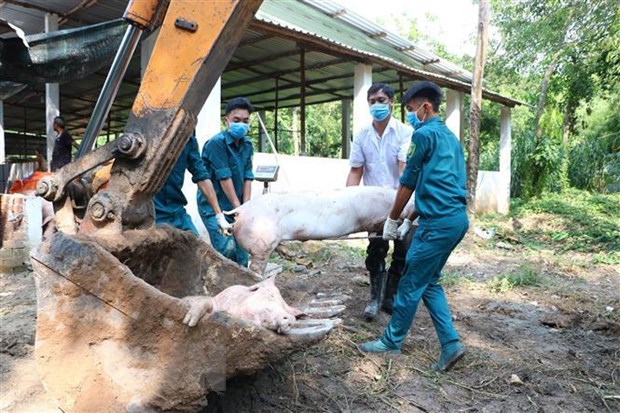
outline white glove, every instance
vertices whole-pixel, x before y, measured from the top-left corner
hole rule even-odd
[[[397,230],[398,228],[398,221],[396,220],[392,220],[391,218],[387,217],[387,219],[384,225],[383,234],[383,239],[386,240],[393,240],[397,238],[398,236]]]
[[[409,219],[405,219],[403,223],[397,228],[398,239],[404,239],[407,234],[410,230],[412,226],[412,221]]]
[[[220,214],[216,214],[216,220],[218,225],[220,229],[224,235],[232,235],[233,225],[228,222],[225,217],[223,213],[218,213]]]

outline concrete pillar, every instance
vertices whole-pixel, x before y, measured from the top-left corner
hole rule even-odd
[[[344,159],[348,159],[350,153],[351,139],[351,99],[341,99],[341,110],[342,116],[341,125],[342,147],[341,157]]]
[[[56,134],[53,129],[53,119],[60,115],[59,106],[59,85],[56,83],[46,83],[45,91],[46,89],[46,123],[47,145],[47,152],[48,168],[50,168]],[[45,33],[58,30],[58,18],[57,14],[45,13]]]
[[[448,89],[446,97],[446,125],[459,139],[462,144],[464,137],[464,93],[450,89]]]
[[[510,201],[511,171],[511,108],[507,107],[501,107],[500,134],[500,157],[499,161],[500,185],[500,193],[498,199],[498,212],[505,214],[509,213]]]
[[[3,102],[4,101],[0,100],[0,165],[6,163],[5,158],[5,137],[4,128],[3,107]]]
[[[222,128],[221,97],[221,76],[214,86],[201,110],[198,115],[196,130],[196,135],[200,151],[208,139],[220,132]]]
[[[201,155],[203,147],[207,140],[221,131],[221,77],[214,86],[197,117],[196,134],[199,152]],[[208,239],[208,234],[199,215],[196,199],[197,195],[197,186],[192,182],[190,173],[186,171],[184,183],[182,190],[188,202],[186,209],[198,231],[202,237]]]
[[[367,92],[372,84],[372,66],[364,64],[357,64],[354,69],[354,82],[353,105],[353,131],[355,135],[364,125],[369,124],[372,120],[367,101]]]

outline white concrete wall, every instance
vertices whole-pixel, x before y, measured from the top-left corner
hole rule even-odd
[[[2,238],[2,248],[0,248],[0,273],[10,272],[14,269],[23,267],[25,263],[29,261],[30,250],[40,244],[42,239],[42,203],[41,198],[35,197],[27,197],[20,194],[0,194],[0,218],[3,222],[4,226],[4,231],[0,235]]]
[[[478,175],[475,202],[475,209],[476,213],[487,213],[498,212],[501,204],[502,196],[502,178],[500,172],[496,171],[479,171]]]
[[[349,169],[348,159],[337,159],[310,157],[298,157],[287,155],[278,155],[277,162],[280,166],[278,180],[270,185],[270,191],[275,192],[281,192],[311,190],[328,190],[344,187]],[[253,161],[254,169],[258,165],[276,165],[276,159],[273,154],[261,153],[255,153]],[[196,208],[188,208],[188,213],[197,227],[204,227]],[[252,187],[252,198],[261,196],[263,191],[263,183],[254,180]],[[189,181],[193,188],[189,188],[188,192],[184,186],[184,192],[189,201],[191,196],[195,202],[197,187]]]
[[[221,131],[221,77],[214,86],[208,97],[197,118],[196,133],[199,153],[202,154],[202,149],[207,140]],[[200,235],[208,239],[208,233],[198,214],[197,199],[196,200],[198,186],[192,182],[192,177],[189,171],[186,170],[184,184],[182,190],[188,202],[186,209],[191,217]]]

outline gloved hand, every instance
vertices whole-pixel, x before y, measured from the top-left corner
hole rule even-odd
[[[391,218],[387,217],[387,219],[384,225],[383,234],[383,239],[386,240],[393,240],[397,238],[398,236],[397,230],[398,228],[398,221],[396,220],[392,220]]]
[[[228,222],[225,217],[223,213],[218,213],[220,214],[216,214],[216,220],[218,225],[220,229],[224,235],[232,235],[233,225]]]
[[[403,223],[397,228],[398,239],[404,239],[407,234],[410,230],[412,226],[412,221],[409,219],[405,219]]]

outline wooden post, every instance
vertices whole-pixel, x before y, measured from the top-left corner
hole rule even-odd
[[[278,117],[279,95],[279,79],[277,76],[275,79],[275,96],[274,119],[274,145],[276,149],[277,153],[279,151],[278,142]]]
[[[475,208],[475,195],[477,184],[479,165],[479,160],[480,144],[479,140],[481,116],[482,94],[482,84],[487,43],[488,42],[489,0],[480,0],[479,5],[479,15],[477,45],[473,74],[473,78],[471,92],[470,117],[470,129],[469,152],[467,163],[467,198],[468,214],[472,223],[474,218]],[[475,225],[471,225],[472,230]]]
[[[341,126],[342,144],[342,148],[341,157],[344,159],[348,159],[350,153],[351,137],[351,99],[347,98],[341,100],[341,109],[342,117]]]
[[[307,155],[306,146],[306,93],[305,70],[305,48],[302,44],[301,48],[300,59],[300,65],[301,69],[300,76],[301,89],[300,96],[300,136],[301,140],[300,149],[303,156]]]

